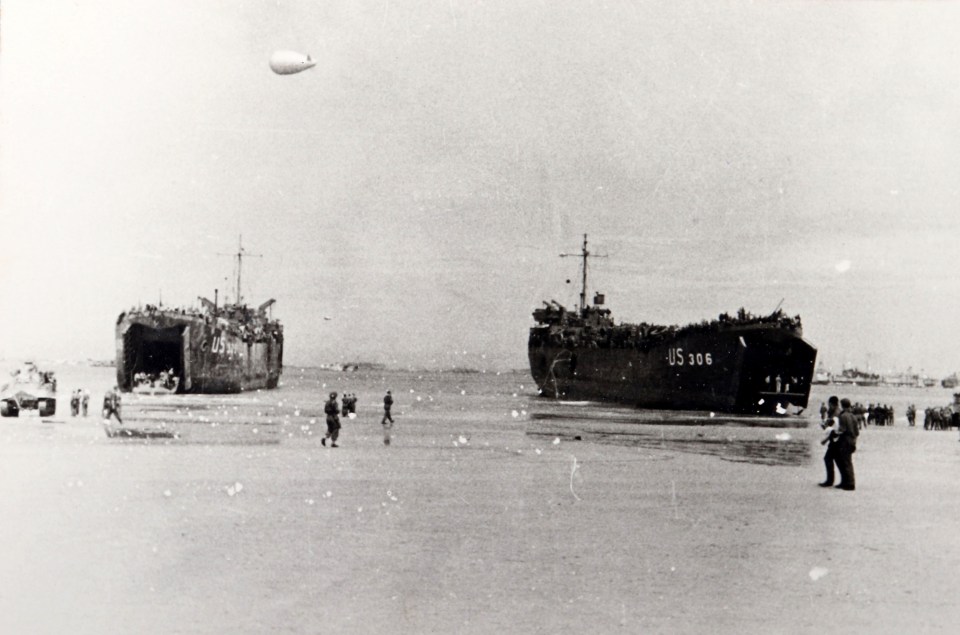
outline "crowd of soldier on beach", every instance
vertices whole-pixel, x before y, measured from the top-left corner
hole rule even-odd
[[[863,414],[866,414],[866,425],[877,425],[882,426],[893,425],[895,416],[893,407],[888,405],[875,404],[870,404]],[[863,405],[858,404],[861,410]]]
[[[867,425],[888,426],[894,425],[895,413],[893,406],[881,404],[870,404],[865,407],[860,403],[854,403],[851,409],[861,428]],[[953,406],[945,406],[941,407],[928,407],[923,410],[923,429],[928,430],[946,430],[952,427],[960,427],[960,408]],[[909,427],[916,427],[917,408],[913,403],[907,405],[905,416]],[[826,404],[821,403],[820,412],[822,422],[826,419],[828,410]]]
[[[870,404],[866,406],[859,402],[853,403],[850,409],[857,421],[860,428],[870,425],[885,426],[890,426],[894,425],[894,420],[895,412],[892,406],[880,404]],[[828,408],[825,403],[821,403],[820,410],[821,421],[825,420],[828,414]],[[907,411],[908,420],[910,415],[910,407]]]
[[[849,399],[831,396],[827,403],[821,403],[820,411],[821,419],[820,427],[825,433],[820,443],[826,447],[824,458],[826,479],[817,484],[821,487],[835,487],[842,490],[853,491],[857,488],[853,460],[860,431],[869,425],[894,425],[894,411],[891,406],[880,404],[865,407],[861,404],[852,404]],[[951,406],[925,409],[924,430],[948,429],[953,426],[960,428],[960,393],[954,395],[955,401]],[[907,406],[906,415],[909,427],[916,426],[916,406],[911,403]],[[834,486],[834,478],[839,471],[840,483]]]
[[[925,408],[923,426],[924,430],[946,430],[952,427],[956,427],[960,428],[960,412],[949,406],[944,407],[931,407]],[[916,425],[912,421],[910,425]]]

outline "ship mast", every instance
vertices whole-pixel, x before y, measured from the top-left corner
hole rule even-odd
[[[221,253],[218,255],[228,255],[237,259],[237,270],[236,295],[235,304],[240,305],[242,300],[241,291],[242,267],[242,260],[244,256],[249,257],[262,257],[262,254],[253,254],[247,253],[245,249],[242,245],[242,234],[239,235],[238,250],[235,254],[227,254]]]
[[[594,254],[591,254],[588,250],[587,234],[584,234],[582,249],[580,254],[560,254],[560,257],[575,257],[582,258],[582,285],[581,287],[579,308],[581,315],[586,307],[587,276],[588,262],[589,256],[600,257],[605,257]]]

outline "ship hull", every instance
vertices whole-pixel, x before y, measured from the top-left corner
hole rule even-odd
[[[566,399],[613,401],[645,408],[706,410],[746,414],[782,414],[799,411],[807,406],[817,350],[794,332],[763,325],[754,325],[678,335],[640,344],[634,347],[563,346],[553,342],[535,327],[531,330],[529,357],[533,377],[543,396]]]
[[[129,392],[135,387],[135,376],[140,373],[155,374],[172,369],[178,380],[176,391],[180,393],[233,393],[277,386],[282,372],[283,336],[260,338],[245,337],[226,327],[223,320],[171,312],[159,311],[152,314],[140,313],[120,316],[116,328],[116,362],[117,384],[122,391]]]

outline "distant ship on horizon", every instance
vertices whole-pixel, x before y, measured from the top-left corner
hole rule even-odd
[[[916,373],[909,369],[905,372],[894,372],[882,374],[865,371],[855,367],[845,368],[838,374],[825,371],[822,365],[817,368],[813,383],[823,385],[852,385],[865,387],[884,386],[908,388],[927,388],[936,386],[937,381],[921,373]]]
[[[688,410],[706,410],[749,415],[774,415],[797,414],[807,407],[817,350],[803,338],[800,317],[788,317],[779,308],[768,316],[754,316],[742,309],[734,316],[723,314],[717,319],[679,327],[647,324],[615,324],[608,309],[602,308],[605,296],[596,292],[592,307],[586,304],[588,251],[586,234],[582,245],[582,286],[579,309],[571,311],[554,301],[532,312],[536,325],[529,330],[528,353],[531,373],[543,396],[567,399],[612,401],[645,408]]]
[[[879,374],[863,371],[857,368],[848,368],[843,370],[839,375],[831,375],[830,383],[863,386],[876,386],[881,383],[882,378]]]
[[[167,308],[148,304],[120,314],[115,327],[117,385],[124,393],[142,389],[149,392],[194,393],[229,393],[277,387],[283,366],[283,326],[268,313],[275,302],[272,298],[253,309],[242,303],[240,273],[244,252],[242,243],[236,255],[238,264],[236,302],[218,307],[216,290],[213,302],[200,296],[201,309]]]

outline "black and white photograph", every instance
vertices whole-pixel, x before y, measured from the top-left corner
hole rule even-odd
[[[960,618],[954,586],[960,576],[960,0],[176,0],[1,0],[0,5],[0,634],[501,633],[953,633]]]

